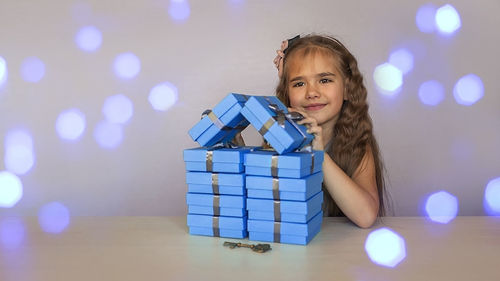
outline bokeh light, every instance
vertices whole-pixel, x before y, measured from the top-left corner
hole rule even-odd
[[[0,241],[3,247],[9,249],[13,249],[19,247],[23,243],[25,236],[25,227],[21,219],[16,217],[6,217],[0,221]]]
[[[132,102],[129,98],[122,94],[118,94],[106,98],[103,105],[102,112],[109,123],[124,124],[129,121],[133,114],[133,106]]]
[[[488,215],[495,216],[500,216],[500,177],[498,177],[488,182],[488,183],[485,189],[484,196],[484,205],[485,211]]]
[[[85,130],[86,126],[86,121],[85,116],[79,109],[75,108],[71,108],[60,113],[56,121],[56,130],[60,138],[66,140],[76,140],[80,138]]]
[[[6,60],[2,57],[0,55],[0,88],[4,85],[7,79],[7,75],[8,73],[7,68],[7,64]]]
[[[468,106],[472,105],[478,101],[483,97],[484,93],[484,88],[483,84],[481,80],[477,75],[473,74],[468,74],[459,79],[455,85],[453,90],[453,94],[455,99],[457,103],[463,105]]]
[[[432,194],[427,198],[425,206],[425,210],[428,218],[433,221],[439,223],[446,224],[453,220],[457,216],[458,210],[458,201],[456,197],[449,193],[445,191],[440,191]]]
[[[129,79],[133,78],[138,75],[141,69],[141,63],[138,57],[134,54],[130,52],[120,54],[115,58],[113,66],[115,74],[120,78]]]
[[[389,59],[389,63],[394,66],[398,68],[403,74],[407,74],[408,73],[413,69],[414,63],[414,57],[412,53],[408,50],[404,48],[401,48],[396,50],[390,54]]]
[[[177,102],[178,96],[178,91],[176,87],[172,83],[168,82],[164,82],[157,85],[152,88],[149,94],[148,100],[154,109],[158,111],[166,111],[173,106]]]
[[[102,43],[102,34],[100,30],[93,26],[85,26],[78,31],[75,37],[75,41],[79,48],[84,51],[89,52],[93,52],[100,48],[100,47]]]
[[[389,63],[385,63],[376,67],[374,71],[373,77],[376,84],[382,94],[389,96],[393,96],[398,93],[402,86],[403,82],[403,72],[393,65]]]
[[[123,137],[123,130],[121,125],[115,124],[110,123],[106,121],[101,121],[96,125],[94,132],[94,138],[100,147],[107,149],[112,149],[118,147],[122,143]]]
[[[445,95],[444,86],[439,82],[435,80],[431,80],[425,82],[421,84],[418,91],[418,95],[420,100],[423,104],[431,106],[435,106],[441,103],[444,99]]]
[[[394,267],[404,260],[406,256],[406,247],[404,239],[400,235],[393,231],[388,228],[381,228],[371,232],[368,236],[365,242],[365,250],[371,260],[376,264],[387,267]]]
[[[45,74],[45,65],[42,60],[36,57],[29,57],[25,59],[24,59],[21,65],[21,75],[24,81],[28,82],[35,83],[39,82],[43,77]]]
[[[12,130],[8,132],[5,138],[5,153],[4,160],[5,166],[7,170],[18,175],[23,175],[27,173],[31,170],[35,163],[35,158],[33,146],[33,141],[31,135],[27,131],[20,129],[16,130]]]
[[[461,26],[461,20],[459,15],[455,8],[451,5],[447,4],[437,9],[435,16],[435,22],[439,32],[445,35],[450,35],[457,31]]]
[[[189,18],[190,14],[190,8],[189,4],[187,0],[170,0],[169,6],[168,8],[168,12],[171,18],[176,22],[182,22]]]
[[[435,18],[437,7],[432,4],[427,4],[423,5],[417,10],[416,17],[416,24],[419,30],[424,33],[430,33],[434,32],[436,26],[435,19]]]
[[[66,229],[70,222],[70,214],[68,209],[62,204],[58,202],[52,202],[44,205],[39,211],[38,216],[38,220],[42,230],[48,233],[60,233]]]
[[[10,172],[6,171],[0,171],[0,207],[5,208],[10,208],[14,206],[22,198],[23,194],[23,186],[21,180],[14,174]]]

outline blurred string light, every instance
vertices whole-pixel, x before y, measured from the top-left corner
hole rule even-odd
[[[23,186],[21,180],[14,174],[10,172],[6,171],[0,171],[0,208],[10,208],[14,206],[21,199],[23,195]]]
[[[389,63],[385,63],[376,67],[374,71],[373,76],[375,82],[379,90],[379,92],[387,96],[394,96],[400,92],[403,82],[403,75],[402,71],[395,66]]]
[[[23,243],[25,235],[25,227],[21,219],[16,217],[8,217],[1,220],[0,223],[0,241],[4,248],[11,249],[17,248]]]
[[[27,82],[36,83],[40,81],[43,77],[45,74],[45,65],[39,58],[35,57],[29,57],[25,59],[24,59],[21,65],[21,75],[23,79]]]
[[[446,224],[453,220],[457,216],[458,210],[458,201],[456,197],[449,193],[445,191],[440,191],[430,195],[426,200],[425,209],[428,218],[433,221],[439,223]]]
[[[44,205],[39,211],[38,216],[38,220],[42,230],[48,233],[60,233],[66,229],[70,222],[70,215],[68,209],[62,204],[58,202],[52,202]]]
[[[128,79],[135,78],[133,77],[137,76],[141,69],[141,63],[138,57],[134,54],[130,52],[126,52],[118,55],[115,59],[113,64],[113,68],[115,73],[119,78]]]
[[[441,103],[444,99],[445,95],[445,93],[443,85],[439,82],[435,80],[431,80],[425,82],[421,84],[418,91],[418,95],[421,102],[426,105],[432,106],[436,106]]]
[[[0,55],[0,89],[5,83],[7,79],[7,64],[6,60],[2,57]]]
[[[175,85],[169,82],[165,82],[158,84],[151,89],[149,95],[148,100],[154,109],[158,111],[166,111],[173,106],[177,102],[178,96],[178,91]]]
[[[121,125],[110,123],[106,121],[100,121],[96,126],[93,134],[94,138],[100,147],[107,149],[112,149],[118,147],[122,143],[123,137],[123,130]]]
[[[176,22],[182,22],[189,18],[190,14],[190,8],[189,4],[187,0],[170,0],[169,6],[168,8],[168,12],[171,18]]]
[[[398,265],[401,261],[405,259],[406,255],[406,248],[404,239],[400,235],[388,228],[384,227],[373,231],[369,234],[365,242],[365,250],[371,260],[376,264],[387,267],[394,267]]]
[[[478,101],[483,97],[484,93],[484,88],[483,84],[481,80],[477,75],[473,74],[469,74],[460,78],[455,85],[453,91],[453,95],[457,103],[463,105],[468,106],[472,105]]]
[[[435,23],[438,30],[441,34],[446,35],[451,35],[457,31],[461,26],[461,21],[460,16],[456,9],[450,4],[447,4],[437,9],[435,16]]]
[[[60,113],[56,121],[56,130],[60,138],[66,140],[76,140],[80,138],[85,130],[86,126],[86,121],[85,116],[79,109],[75,108],[71,108],[64,111]]]
[[[133,104],[129,98],[122,94],[118,94],[116,95],[110,96],[105,99],[102,111],[106,119],[109,123],[120,124],[124,124],[129,121],[133,114]]]
[[[435,18],[437,7],[432,4],[428,3],[429,4],[422,5],[417,11],[415,21],[416,19],[416,24],[419,30],[424,33],[431,33],[435,31],[436,25]]]
[[[500,177],[498,177],[488,182],[488,183],[485,189],[484,196],[484,205],[485,211],[488,215],[495,216],[500,216]]]
[[[396,67],[405,75],[410,72],[413,68],[414,64],[414,57],[412,53],[408,50],[404,48],[402,48],[394,51],[390,54],[388,62],[392,65]]]
[[[31,135],[27,131],[20,129],[16,130],[12,130],[8,132],[5,138],[5,153],[4,160],[5,166],[7,170],[18,175],[23,175],[27,173],[31,170],[35,163],[35,158],[33,146],[33,141]]]
[[[102,41],[102,34],[100,30],[93,26],[85,26],[78,31],[74,39],[78,47],[82,50],[88,52],[93,52],[100,48]]]

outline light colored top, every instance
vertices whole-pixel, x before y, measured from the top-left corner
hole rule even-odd
[[[24,218],[26,230],[24,241],[16,248],[6,248],[0,244],[0,281],[17,280],[205,280],[423,280],[500,280],[500,217],[458,217],[447,225],[437,224],[420,217],[386,217],[370,229],[360,229],[343,218],[325,218],[320,233],[306,246],[271,243],[272,251],[260,254],[245,248],[230,249],[222,246],[224,241],[239,241],[257,244],[253,241],[188,235],[185,217],[73,217],[69,227],[62,234],[50,234],[42,232],[35,218]],[[393,269],[373,264],[363,248],[368,234],[382,227],[387,227],[395,231],[405,238],[407,257]]]

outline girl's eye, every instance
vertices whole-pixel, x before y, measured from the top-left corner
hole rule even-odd
[[[322,84],[332,82],[332,80],[330,79],[324,78],[320,80],[320,84],[321,82]]]
[[[304,84],[304,82],[298,82],[294,84],[293,83],[293,87],[302,87]]]

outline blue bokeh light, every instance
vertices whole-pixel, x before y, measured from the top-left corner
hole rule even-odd
[[[0,171],[0,207],[5,208],[10,208],[17,204],[20,199],[22,198],[23,194],[23,186],[21,180],[14,174],[10,172],[6,171]]]
[[[23,79],[27,82],[36,83],[40,81],[43,77],[45,74],[45,64],[39,58],[35,57],[29,57],[25,59],[24,59],[21,66],[21,75]]]
[[[439,104],[444,100],[445,94],[444,88],[442,84],[439,82],[435,80],[431,80],[425,82],[421,84],[418,91],[418,95],[420,100],[423,104],[431,106],[435,106]]]
[[[400,235],[388,228],[384,227],[373,231],[369,234],[365,242],[365,250],[371,260],[376,264],[387,267],[394,267],[398,265],[401,261],[405,259],[406,255],[406,247],[404,239]]]
[[[373,77],[376,84],[378,88],[381,93],[387,96],[395,96],[401,90],[403,82],[403,75],[402,71],[393,65],[389,63],[385,63],[376,67],[374,71]]]
[[[427,198],[425,206],[425,210],[428,218],[433,221],[439,223],[446,224],[453,220],[457,216],[458,210],[458,199],[451,194],[445,191],[440,191],[432,194]]]
[[[148,100],[154,109],[158,111],[166,111],[173,106],[177,102],[178,96],[178,91],[175,85],[169,82],[164,82],[157,85],[152,88],[149,94]]]
[[[102,34],[100,30],[93,26],[85,26],[79,30],[75,37],[75,41],[79,48],[84,51],[89,52],[93,52],[100,48],[100,47],[102,43]]]
[[[468,74],[459,79],[455,85],[453,90],[453,94],[455,99],[457,103],[463,105],[468,106],[472,105],[478,101],[483,97],[484,93],[484,88],[483,84],[481,80],[477,75],[473,74]]]
[[[168,12],[171,18],[176,22],[180,22],[184,21],[189,18],[190,14],[190,8],[189,4],[187,0],[170,0],[170,3],[168,8]]]
[[[16,217],[8,217],[3,219],[0,223],[0,241],[4,248],[11,249],[17,248],[17,247],[21,246],[24,240],[25,234],[25,227],[21,219]]]
[[[27,173],[31,170],[35,163],[35,158],[33,146],[33,141],[31,135],[25,130],[20,129],[18,130],[13,130],[8,132],[5,139],[5,153],[4,160],[5,166],[7,170],[18,175],[23,175]]]
[[[389,59],[389,63],[394,66],[398,68],[403,74],[407,74],[408,73],[413,69],[414,63],[414,57],[412,53],[408,50],[404,48],[403,48],[396,50],[390,54]]]
[[[121,124],[125,124],[129,121],[133,114],[133,103],[129,98],[122,94],[118,94],[109,97],[105,100],[103,105],[102,112],[109,123]]]
[[[461,20],[459,14],[453,6],[449,4],[447,4],[437,9],[435,16],[435,22],[439,32],[445,35],[450,35],[457,31],[461,26]]]
[[[85,130],[86,126],[86,120],[85,116],[79,109],[75,108],[71,108],[64,111],[60,113],[56,121],[56,130],[60,138],[66,140],[76,140],[80,138]]]
[[[485,189],[484,196],[484,205],[485,211],[488,215],[495,216],[500,216],[500,177],[498,177],[488,182],[488,183]]]
[[[6,60],[2,57],[0,55],[0,89],[5,83],[7,79],[7,75],[8,73],[7,68],[7,64]]]
[[[123,137],[123,130],[121,125],[115,124],[110,123],[106,121],[100,121],[97,125],[94,131],[94,138],[100,147],[107,149],[112,149],[118,147],[122,143]]]
[[[120,54],[115,58],[113,66],[115,74],[120,78],[129,79],[133,78],[138,75],[141,69],[141,63],[139,58],[134,54],[130,52]]]
[[[44,205],[39,211],[38,216],[38,220],[42,230],[48,233],[60,233],[65,230],[68,226],[70,222],[70,214],[68,209],[62,203],[56,202],[52,202]]]
[[[424,33],[433,33],[436,27],[435,18],[437,7],[432,4],[428,4],[423,5],[417,10],[416,19],[416,24],[419,30]]]

